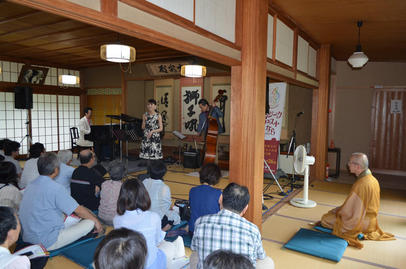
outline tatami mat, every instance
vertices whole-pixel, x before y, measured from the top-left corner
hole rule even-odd
[[[301,227],[310,229],[313,227],[308,223],[320,220],[322,215],[333,208],[343,203],[349,191],[351,186],[341,184],[321,182],[315,182],[313,187],[309,189],[309,199],[316,201],[319,204],[314,208],[298,208],[288,204],[283,207],[276,213],[267,219],[262,226],[262,233],[264,245],[267,252],[275,261],[276,268],[297,268],[299,263],[301,268],[406,268],[406,255],[403,254],[406,247],[406,238],[405,234],[406,230],[406,197],[401,195],[397,192],[382,190],[381,209],[378,219],[380,225],[383,230],[395,234],[398,240],[390,241],[363,241],[364,247],[362,250],[351,247],[347,248],[341,261],[336,263],[323,259],[285,249],[282,247]],[[297,196],[302,197],[302,191]]]
[[[363,241],[365,247],[361,250],[351,247],[347,248],[341,261],[337,263],[286,249],[282,247],[301,227],[311,229],[309,222],[319,221],[322,215],[333,208],[342,204],[350,190],[351,185],[316,181],[309,188],[309,199],[316,201],[318,205],[314,208],[306,209],[294,207],[287,203],[275,213],[266,219],[262,226],[263,244],[266,252],[274,261],[277,268],[323,268],[406,268],[406,257],[403,253],[406,248],[406,197],[403,192],[383,190],[381,194],[381,208],[379,218],[379,222],[384,231],[394,233],[398,239],[394,241]],[[164,178],[171,190],[173,200],[178,199],[188,199],[189,189],[200,184],[198,177],[189,176],[185,175],[198,169],[187,169],[177,166],[169,166],[168,171]],[[273,183],[266,193],[275,197],[270,200],[265,200],[265,205],[271,209],[278,204],[283,204],[288,198],[279,195],[280,190],[273,182],[267,180],[266,183]],[[74,269],[82,267],[63,257],[55,257],[48,262],[46,269]],[[216,188],[223,189],[229,182],[228,178],[222,178]],[[287,183],[282,181],[281,183],[286,193],[289,189]],[[185,254],[190,255],[191,251],[188,247]],[[301,192],[295,197],[302,197]],[[143,173],[139,172],[132,175]]]

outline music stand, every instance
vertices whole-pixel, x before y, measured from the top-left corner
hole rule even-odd
[[[179,132],[175,130],[175,131],[172,132],[174,136],[178,138],[179,145],[178,148],[178,159],[176,163],[176,165],[182,166],[180,165],[182,165],[181,158],[181,154],[182,142],[184,138],[185,140],[186,136]]]

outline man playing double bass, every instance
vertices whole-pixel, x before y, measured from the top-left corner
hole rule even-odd
[[[217,134],[224,133],[224,129],[220,122],[220,118],[224,116],[222,111],[216,106],[216,100],[211,107],[206,99],[200,99],[198,103],[201,110],[199,117],[199,122],[197,130],[199,136],[203,136],[206,142],[204,151],[206,156],[203,159],[203,163],[212,162],[217,161],[217,140],[215,143],[215,152],[210,153],[211,157],[208,158],[208,154],[207,153],[208,149],[207,144],[208,144],[207,137],[207,131],[209,127],[209,116],[217,120]],[[211,138],[210,140],[212,143],[213,141]],[[216,156],[212,156],[213,153]]]
[[[220,122],[220,118],[224,116],[222,111],[217,107],[215,102],[214,101],[212,106],[210,106],[207,100],[205,99],[200,99],[198,103],[201,110],[201,112],[199,116],[199,123],[197,129],[199,135],[200,137],[203,133],[204,137],[206,135],[206,131],[208,127],[208,121],[207,121],[210,110],[210,108],[212,108],[211,116],[217,120],[218,128],[218,134],[224,133],[224,129]]]

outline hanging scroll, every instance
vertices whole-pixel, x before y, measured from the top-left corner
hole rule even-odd
[[[197,129],[199,117],[200,112],[201,112],[199,107],[198,102],[202,97],[202,86],[183,86],[181,89],[181,133],[188,135],[197,135]]]
[[[156,86],[155,89],[155,99],[157,102],[157,109],[161,115],[163,124],[165,131],[172,131],[173,129],[173,87],[171,86]]]

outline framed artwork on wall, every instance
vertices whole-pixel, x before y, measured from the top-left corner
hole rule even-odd
[[[26,84],[43,85],[45,81],[48,72],[48,68],[44,67],[40,67],[28,65],[24,65],[21,70],[20,75],[19,73],[18,83],[21,84]]]

